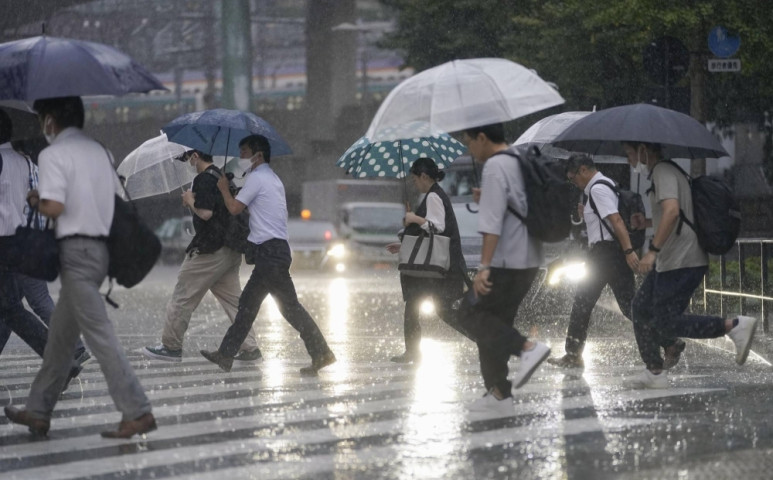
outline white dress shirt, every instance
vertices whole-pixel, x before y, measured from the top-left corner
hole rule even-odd
[[[97,237],[108,236],[114,212],[114,199],[118,186],[118,180],[112,164],[112,159],[102,145],[86,135],[78,128],[70,127],[61,131],[50,146],[41,151],[39,158],[39,195],[41,199],[54,201],[64,204],[64,209],[56,221],[56,237],[61,238],[72,235],[81,235]]]
[[[607,181],[614,186],[614,181],[605,176],[601,172],[597,172],[591,179],[585,187],[584,192],[589,199],[584,205],[583,214],[587,229],[588,239],[589,246],[603,240],[609,240],[616,241],[615,237],[600,223],[604,221],[610,229],[614,230],[611,223],[607,220],[602,220],[615,213],[618,213],[618,197],[612,189],[605,185],[596,183],[601,180]],[[600,216],[596,215],[591,206],[590,200],[591,194]]]
[[[421,225],[421,228],[427,232],[429,232],[429,225],[430,221],[433,225],[436,233],[442,233],[445,229],[445,209],[441,198],[435,192],[430,192],[426,198],[426,204],[427,210],[424,218],[428,221]]]
[[[287,240],[287,212],[285,192],[282,182],[268,164],[263,163],[247,174],[244,186],[236,196],[236,200],[247,206],[250,218],[249,225],[251,229],[247,240],[258,245],[274,238]]]
[[[10,236],[15,234],[18,226],[26,222],[23,213],[26,203],[26,196],[29,189],[30,167],[26,158],[13,150],[12,145],[8,142],[0,145],[0,154],[2,158],[2,172],[0,172],[0,236]]]

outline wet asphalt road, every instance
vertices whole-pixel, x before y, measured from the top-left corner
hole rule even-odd
[[[216,349],[228,323],[218,303],[209,295],[194,314],[181,364],[145,360],[136,350],[159,342],[166,301],[174,288],[176,267],[160,266],[137,288],[113,292],[121,308],[108,313],[153,404],[160,430],[129,441],[104,440],[96,433],[118,420],[96,362],[92,361],[58,404],[48,441],[31,441],[25,429],[0,420],[0,478],[143,478],[230,479],[253,478],[364,479],[585,478],[741,479],[770,478],[773,465],[773,374],[769,363],[754,353],[743,368],[735,365],[728,341],[689,342],[682,361],[670,374],[671,389],[656,391],[631,391],[621,386],[621,379],[641,369],[630,325],[605,298],[594,314],[584,371],[563,371],[545,364],[515,396],[513,411],[505,414],[469,414],[464,406],[483,393],[475,346],[429,314],[424,321],[423,361],[416,366],[394,365],[387,358],[402,351],[402,306],[397,275],[392,271],[363,272],[337,277],[305,272],[294,275],[300,299],[320,325],[339,361],[315,378],[300,377],[298,369],[310,361],[299,338],[270,303],[261,312],[255,324],[265,360],[257,364],[241,364],[227,375],[198,355],[199,348]],[[555,354],[562,354],[569,299],[538,295],[516,325],[550,344]],[[22,405],[40,361],[15,337],[0,357],[0,401]],[[762,338],[756,351],[768,358]]]

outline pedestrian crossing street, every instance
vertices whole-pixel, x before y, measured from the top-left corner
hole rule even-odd
[[[398,365],[379,358],[339,356],[339,362],[312,378],[301,377],[297,370],[308,363],[306,357],[271,358],[256,364],[237,364],[229,375],[203,359],[190,354],[179,364],[145,360],[136,350],[129,352],[130,360],[151,400],[159,429],[144,437],[127,440],[105,440],[97,433],[119,421],[96,361],[91,361],[57,404],[48,440],[32,441],[25,428],[0,419],[0,479],[49,479],[178,478],[182,479],[321,478],[479,478],[491,468],[519,469],[531,455],[538,470],[562,469],[560,457],[572,454],[566,445],[579,445],[600,435],[622,437],[631,430],[649,428],[665,420],[631,413],[644,403],[670,397],[712,395],[723,390],[715,388],[676,388],[660,391],[630,391],[620,387],[620,378],[635,371],[631,365],[595,369],[582,376],[543,366],[526,386],[516,393],[512,414],[469,413],[464,406],[482,394],[476,355],[472,345],[460,354],[446,355],[446,343],[426,338],[423,344],[424,359],[419,366]],[[2,354],[0,398],[3,404],[23,405],[41,359],[20,351]],[[690,384],[688,374],[679,383]]]

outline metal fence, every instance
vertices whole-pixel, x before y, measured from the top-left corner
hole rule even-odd
[[[749,238],[737,240],[735,247],[720,257],[711,257],[709,271],[704,279],[702,296],[704,312],[716,315],[741,314],[759,317],[762,321],[763,330],[766,334],[770,333],[769,313],[773,307],[773,286],[769,279],[769,270],[773,248],[773,239],[755,239]],[[698,296],[696,300],[700,300],[700,292],[695,292]]]

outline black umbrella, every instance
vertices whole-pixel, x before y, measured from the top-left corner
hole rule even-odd
[[[577,121],[556,137],[552,144],[570,151],[584,152],[596,155],[610,155],[625,156],[621,141],[655,143],[661,145],[664,158],[717,158],[729,155],[716,138],[705,126],[689,116],[672,110],[648,104],[635,104],[606,109],[594,112]]]

